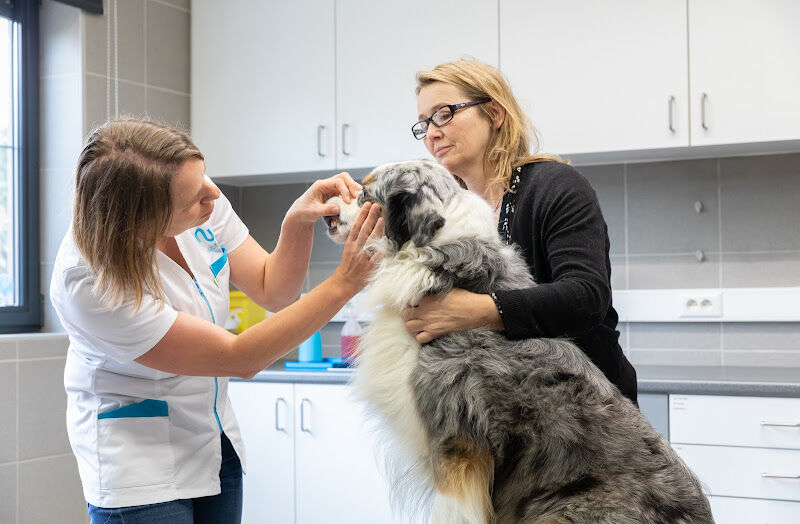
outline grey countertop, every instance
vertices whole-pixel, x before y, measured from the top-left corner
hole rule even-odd
[[[638,393],[699,394],[756,396],[800,397],[800,368],[738,367],[715,366],[709,367],[674,366],[637,366]],[[251,380],[259,382],[284,382],[346,384],[353,375],[353,370],[317,371],[286,371],[281,362],[261,372]]]

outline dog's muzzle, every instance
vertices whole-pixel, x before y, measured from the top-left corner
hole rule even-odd
[[[331,236],[336,233],[341,222],[340,215],[334,216],[327,216],[323,217],[324,220],[328,228],[328,232]]]

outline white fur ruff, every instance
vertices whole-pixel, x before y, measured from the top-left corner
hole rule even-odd
[[[462,523],[481,524],[486,521],[477,508],[466,507],[453,499],[436,493],[426,432],[419,414],[410,380],[411,374],[417,364],[420,345],[406,330],[401,312],[408,305],[416,304],[434,284],[434,276],[426,266],[424,252],[409,242],[393,256],[384,258],[367,292],[367,306],[377,312],[374,320],[366,329],[362,339],[353,383],[360,398],[366,402],[370,412],[388,429],[382,440],[386,474],[392,489],[392,502],[395,510],[410,510],[415,521],[425,521],[429,515],[434,524]],[[444,244],[462,238],[487,238],[498,235],[493,227],[494,217],[487,203],[472,193],[464,192],[452,200],[444,211],[446,222],[433,239],[431,245]],[[385,246],[379,243],[376,248],[385,250]]]

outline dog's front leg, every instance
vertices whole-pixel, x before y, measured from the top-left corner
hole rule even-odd
[[[493,480],[494,461],[490,453],[486,450],[479,449],[474,443],[465,439],[453,438],[448,440],[432,454],[434,477],[437,490],[432,510],[432,524],[489,524],[495,521],[491,498],[490,491]]]

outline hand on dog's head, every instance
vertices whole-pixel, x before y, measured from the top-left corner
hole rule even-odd
[[[335,241],[341,244],[345,242],[361,206],[367,201],[380,204],[385,222],[385,234],[393,250],[398,251],[410,240],[417,248],[427,245],[446,222],[443,214],[445,205],[460,188],[451,174],[443,167],[428,161],[410,161],[398,163],[388,164],[378,167],[363,180],[363,191],[356,201],[346,204],[338,197],[334,197],[327,202],[336,203],[340,208],[340,215],[333,217],[324,217],[328,230],[328,235]]]

